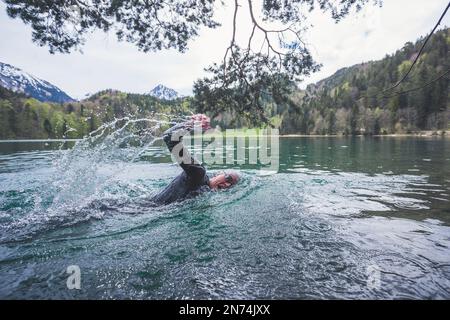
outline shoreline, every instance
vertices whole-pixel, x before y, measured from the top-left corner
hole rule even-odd
[[[35,139],[0,139],[0,143],[19,142],[69,142],[83,140],[81,139],[42,139],[39,138]]]
[[[344,135],[340,134],[334,135],[312,135],[298,134],[294,134],[280,135],[280,137],[326,137],[334,137],[332,138],[340,137],[344,138],[353,137],[378,137],[376,138],[383,137],[405,137],[428,138],[450,138],[450,133],[445,132],[441,133],[428,132],[422,131],[424,132],[413,133],[409,133],[401,134],[403,133],[391,134],[366,135],[361,134],[355,135]]]
[[[280,137],[285,138],[341,138],[350,138],[354,137],[361,138],[384,138],[382,137],[391,138],[424,138],[449,139],[450,135],[433,135],[435,136],[427,135],[422,135],[404,134],[400,134],[378,135],[346,135],[348,136],[342,135],[297,135],[293,134],[295,135],[280,135]]]
[[[360,134],[356,135],[345,135],[341,134],[327,135],[321,135],[313,134],[309,135],[305,134],[280,134],[279,137],[286,138],[295,138],[299,137],[306,138],[345,138],[358,137],[363,138],[378,137],[376,138],[385,137],[391,137],[396,138],[405,137],[428,138],[450,138],[450,132],[445,131],[441,133],[437,133],[436,131],[422,131],[415,133],[404,133],[389,134],[367,135]],[[75,142],[84,139],[39,139],[41,138],[33,139],[25,139],[0,139],[0,143],[17,142]],[[211,134],[211,138],[217,135]],[[259,135],[254,135],[255,138]],[[240,135],[234,135],[235,137]]]

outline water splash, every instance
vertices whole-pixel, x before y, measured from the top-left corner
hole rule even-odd
[[[53,173],[44,190],[38,189],[32,195],[32,209],[26,214],[8,225],[8,229],[16,229],[15,233],[19,238],[25,235],[29,236],[43,228],[49,229],[53,225],[68,225],[95,218],[101,218],[105,211],[95,205],[96,200],[106,198],[114,200],[125,196],[126,189],[121,193],[110,193],[111,186],[118,182],[114,180],[119,174],[123,174],[129,164],[139,160],[142,154],[154,143],[159,140],[163,126],[182,120],[179,116],[170,118],[166,115],[158,114],[151,118],[141,119],[135,119],[128,117],[117,119],[103,125],[84,139],[77,141],[73,148],[66,150],[60,149],[55,155],[52,161]],[[88,207],[90,210],[82,210]]]

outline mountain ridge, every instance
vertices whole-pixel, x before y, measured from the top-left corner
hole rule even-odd
[[[34,76],[29,73],[24,71],[21,69],[6,63],[0,62],[0,85],[5,88],[15,92],[20,92],[43,102],[52,102],[59,103],[72,102],[76,101],[61,89],[47,81]]]
[[[379,60],[365,62],[339,69],[332,75],[306,87],[305,94],[302,98],[294,101],[288,111],[283,115],[282,132],[288,134],[294,133],[327,135],[342,134],[367,134],[412,133],[426,130],[437,131],[450,130],[450,78],[441,76],[449,71],[450,51],[450,28],[443,28],[432,35],[413,68],[404,81],[396,85],[406,74],[412,65],[425,40],[424,36],[413,42],[409,41],[401,48]]]
[[[450,29],[446,28],[433,35],[407,80],[390,93],[391,97],[382,97],[381,92],[395,84],[409,68],[423,41],[422,37],[414,43],[408,41],[402,48],[380,60],[365,62],[340,69],[331,76],[307,86],[306,90],[294,90],[288,99],[278,102],[265,96],[262,102],[262,107],[272,126],[280,129],[280,134],[351,135],[363,134],[367,135],[416,133],[425,130],[436,132],[450,131],[450,79],[444,78],[426,85],[449,67],[450,45]],[[194,112],[205,112],[196,106],[195,97],[185,97],[177,98],[173,95],[155,97],[149,94],[128,93],[110,89],[99,91],[79,101],[60,104],[39,102],[20,93],[16,93],[0,87],[0,138],[80,138],[102,125],[116,118],[127,116],[151,117],[154,113],[175,114],[190,114]],[[218,114],[209,113],[214,123],[222,128],[249,128],[254,125],[250,120],[241,114],[228,111]],[[157,91],[164,93],[168,88],[160,85]],[[66,133],[69,127],[77,130]],[[407,94],[393,94],[407,90]],[[411,92],[410,88],[422,88]]]
[[[167,87],[161,84],[159,84],[153,88],[148,94],[159,99],[166,100],[174,100],[181,97],[175,90]]]

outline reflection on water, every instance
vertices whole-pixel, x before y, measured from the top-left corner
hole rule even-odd
[[[450,141],[443,139],[391,138],[282,138],[280,142],[280,172],[274,175],[260,176],[258,170],[246,167],[240,185],[224,192],[211,192],[183,202],[157,208],[150,206],[148,199],[169,182],[180,171],[157,139],[151,139],[138,147],[123,147],[130,135],[119,135],[105,145],[73,148],[74,142],[0,142],[0,298],[356,298],[450,298]],[[79,264],[82,274],[82,290],[74,291],[66,289],[66,267]],[[213,171],[222,168],[214,165]]]

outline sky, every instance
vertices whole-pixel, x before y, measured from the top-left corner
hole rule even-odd
[[[146,93],[159,84],[172,88],[184,95],[191,95],[194,81],[207,75],[204,68],[213,63],[222,61],[226,48],[229,44],[232,30],[232,8],[230,0],[225,0],[225,7],[218,6],[215,19],[223,25],[215,29],[202,29],[198,37],[189,42],[189,51],[182,53],[172,50],[144,53],[139,51],[133,44],[117,41],[114,33],[94,32],[88,36],[82,51],[68,54],[50,54],[47,48],[38,46],[31,41],[31,28],[18,19],[12,19],[7,16],[4,3],[0,0],[0,61],[17,67],[57,86],[74,98],[81,99],[86,95],[110,88],[132,93]],[[368,6],[358,13],[352,14],[337,24],[326,14],[315,11],[310,14],[307,21],[310,26],[303,36],[315,60],[323,65],[321,70],[304,80],[299,86],[303,88],[308,84],[316,82],[331,75],[341,68],[368,61],[381,59],[387,54],[391,54],[402,47],[408,41],[412,42],[430,32],[446,7],[448,0],[384,0],[382,7]],[[244,44],[250,32],[250,21],[244,4],[238,14],[238,41]],[[441,27],[450,26],[450,13],[446,14]]]

